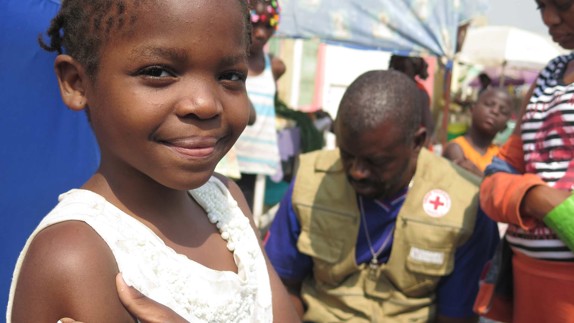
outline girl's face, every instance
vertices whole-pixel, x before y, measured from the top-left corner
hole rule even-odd
[[[554,41],[558,43],[562,47],[566,49],[574,49],[574,0],[536,0],[536,2],[540,11],[543,22],[548,27],[549,33],[552,37]]]
[[[472,123],[482,132],[494,136],[500,131],[505,129],[508,121],[510,119],[512,112],[512,99],[508,94],[499,89],[495,89],[489,88],[482,93],[475,104],[472,108]]]
[[[119,176],[149,178],[166,187],[179,190],[186,190],[200,186],[210,177],[216,165],[235,142],[247,124],[249,113],[249,105],[245,87],[247,71],[247,47],[243,11],[238,0],[161,0],[157,7],[136,9],[129,13],[137,17],[133,26],[127,25],[108,40],[101,49],[100,60],[95,80],[87,85],[86,96],[90,119],[102,152],[100,172]]]
[[[251,53],[257,53],[262,51],[265,45],[273,35],[278,22],[278,18],[269,4],[261,0],[257,0],[251,10],[252,31],[251,40]]]

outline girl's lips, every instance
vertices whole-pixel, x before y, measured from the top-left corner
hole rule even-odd
[[[170,149],[171,148],[178,153],[187,157],[194,158],[203,158],[207,157],[211,155],[215,149],[213,146],[209,147],[199,147],[193,148],[178,146],[170,146]]]
[[[162,142],[171,149],[183,156],[189,158],[204,158],[210,156],[214,151],[218,140],[213,137],[194,137],[190,138],[181,138],[165,141]]]

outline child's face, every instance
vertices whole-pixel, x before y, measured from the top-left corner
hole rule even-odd
[[[494,135],[500,131],[505,129],[512,112],[512,101],[510,96],[501,90],[497,89],[486,89],[480,96],[472,109],[472,123],[481,131],[490,135]]]
[[[237,0],[162,0],[158,6],[127,12],[138,17],[133,27],[125,27],[129,32],[119,32],[102,46],[96,79],[88,85],[86,96],[91,122],[102,151],[101,170],[132,176],[148,177],[164,186],[180,190],[198,187],[208,179],[218,162],[232,146],[247,124],[249,113],[249,105],[244,82],[247,72],[246,42],[243,13]]]
[[[275,31],[275,26],[272,26],[273,22],[270,20],[274,19],[268,9],[268,4],[263,3],[263,1],[257,1],[252,9],[252,34],[251,39],[252,43],[250,49],[252,53],[256,53],[262,51],[265,45],[273,35]],[[254,22],[253,16],[257,17],[257,21]]]

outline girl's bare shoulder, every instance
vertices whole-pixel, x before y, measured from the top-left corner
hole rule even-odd
[[[31,242],[22,264],[14,295],[13,322],[51,321],[56,322],[59,318],[68,316],[87,322],[134,322],[122,306],[117,295],[115,284],[115,276],[119,271],[111,250],[100,236],[86,223],[79,221],[67,221],[52,225],[40,231]]]

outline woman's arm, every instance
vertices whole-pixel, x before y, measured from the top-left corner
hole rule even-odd
[[[54,322],[63,317],[72,317],[85,322],[112,322],[131,323],[136,322],[123,306],[118,297],[114,280],[118,270],[112,251],[95,231],[85,223],[78,221],[68,221],[53,225],[41,231],[33,240],[23,261],[15,292],[12,313],[12,322]]]
[[[533,83],[523,101],[519,118],[513,133],[500,151],[497,157],[512,166],[520,174],[511,174],[504,172],[495,172],[484,179],[481,185],[481,205],[487,214],[496,221],[515,224],[525,229],[531,228],[536,225],[536,221],[540,221],[555,207],[563,202],[571,193],[549,187],[537,176],[533,174],[525,174],[524,157],[521,136],[521,122],[531,96],[537,84]]]
[[[527,191],[536,185],[546,185],[543,181],[536,176],[531,174],[525,176],[519,175],[524,173],[524,156],[522,147],[521,132],[521,121],[531,96],[535,87],[534,83],[529,89],[521,105],[521,107],[513,133],[501,148],[496,158],[498,158],[500,163],[506,163],[520,174],[511,174],[498,167],[493,167],[494,163],[485,170],[486,175],[480,187],[480,200],[481,206],[485,213],[495,221],[499,222],[516,224],[525,229],[531,228],[536,225],[535,220],[527,217],[522,218],[520,212],[520,206]]]

